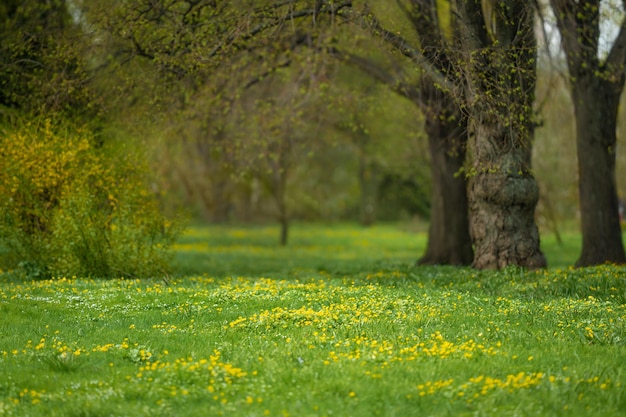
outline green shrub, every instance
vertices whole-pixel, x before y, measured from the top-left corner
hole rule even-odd
[[[0,261],[6,268],[15,268],[33,278],[80,275],[103,277],[126,276],[140,277],[165,273],[169,262],[169,248],[180,229],[160,213],[156,196],[147,188],[148,166],[137,153],[118,144],[112,149],[98,144],[88,129],[55,125],[49,120],[4,127],[0,139],[0,238],[3,246]]]

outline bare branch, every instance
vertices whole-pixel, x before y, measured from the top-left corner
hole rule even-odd
[[[335,4],[331,2],[326,2],[322,5],[318,4],[313,8],[300,10],[291,12],[286,16],[281,15],[273,18],[267,22],[259,24],[243,35],[233,34],[229,35],[226,39],[207,54],[207,58],[212,58],[227,45],[237,41],[242,41],[244,42],[253,38],[257,35],[271,28],[277,27],[283,23],[287,17],[293,19],[312,16],[317,19],[319,15],[324,14],[335,15],[341,10],[352,6],[352,0],[347,0]],[[281,5],[289,4],[292,2],[285,2]]]

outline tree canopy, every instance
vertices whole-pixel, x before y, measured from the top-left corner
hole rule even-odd
[[[566,59],[576,119],[580,205],[583,235],[582,265],[625,260],[617,211],[616,148],[617,113],[624,82],[625,32],[623,18],[617,23],[620,29],[610,49],[601,46],[602,1],[533,3],[520,0],[399,0],[391,4],[361,1],[297,0],[277,1],[149,0],[9,1],[0,6],[3,40],[0,52],[1,114],[48,115],[90,128],[94,150],[131,139],[148,152],[161,179],[153,181],[154,192],[164,207],[169,204],[163,193],[173,192],[215,221],[273,217],[282,224],[281,242],[286,243],[291,218],[359,217],[365,225],[389,214],[430,217],[429,244],[419,263],[473,264],[475,268],[500,268],[512,265],[534,268],[545,266],[535,214],[541,190],[531,164],[536,131],[541,128],[537,99],[539,22],[554,19]],[[608,115],[611,123],[597,123]]]

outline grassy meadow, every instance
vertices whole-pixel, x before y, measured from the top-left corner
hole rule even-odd
[[[289,247],[277,247],[277,227],[195,227],[188,231],[176,247],[177,275],[146,280],[101,280],[71,277],[41,281],[18,281],[7,272],[0,277],[0,415],[17,416],[504,416],[626,416],[626,268],[610,266],[582,269],[570,269],[578,253],[578,234],[565,235],[562,247],[549,236],[542,238],[551,269],[529,272],[513,268],[498,272],[446,267],[412,267],[426,243],[424,233],[413,233],[391,224],[364,229],[353,225],[295,225]]]

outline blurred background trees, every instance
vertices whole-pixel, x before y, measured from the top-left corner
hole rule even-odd
[[[99,93],[107,88],[98,78],[103,61],[90,48],[97,41],[85,27],[74,4],[68,1],[5,1],[0,8],[0,35],[3,39],[0,49],[0,262],[0,268],[14,269],[33,278],[48,278],[54,276],[143,277],[167,273],[170,246],[180,228],[162,215],[157,196],[150,185],[157,179],[150,170],[143,146],[115,130],[115,120],[107,110],[114,105]]]
[[[24,112],[50,112],[63,113],[65,117],[70,117],[93,120],[99,113],[100,105],[91,88],[88,70],[88,63],[83,55],[86,46],[83,42],[82,32],[73,20],[70,8],[64,0],[38,1],[29,1],[7,0],[0,5],[0,35],[3,40],[0,46],[0,104],[6,116],[7,108]]]
[[[53,125],[83,129],[93,151],[135,153],[147,163],[138,192],[150,196],[157,211],[173,215],[182,205],[195,221],[247,223],[279,222],[282,230],[276,241],[287,244],[290,221],[358,221],[365,225],[380,221],[402,221],[423,232],[430,225],[429,248],[421,260],[426,263],[469,263],[473,259],[467,226],[451,226],[468,202],[441,197],[455,187],[465,197],[465,173],[472,171],[465,158],[468,108],[434,83],[411,53],[423,54],[440,73],[453,78],[469,71],[468,67],[454,67],[461,54],[450,49],[467,29],[454,22],[452,9],[458,2],[419,0],[389,4],[357,2],[243,0],[229,1],[94,0],[6,1],[0,6],[2,43],[0,47],[0,111],[4,132],[18,132],[25,120],[54,120]],[[539,42],[536,98],[532,118],[535,123],[531,172],[537,180],[540,196],[535,219],[543,233],[561,234],[580,225],[575,115],[569,88],[568,63],[560,47],[559,26],[553,16],[541,15],[533,30]],[[623,105],[616,120],[615,195],[626,196]],[[617,31],[622,23],[621,6],[608,1],[615,13],[606,8],[591,25],[609,17]],[[500,2],[474,2],[477,14],[486,26],[485,13],[497,15]],[[0,164],[8,172],[6,151]],[[549,3],[536,2],[545,11]]]
[[[622,4],[594,0],[575,3],[559,0],[551,0],[550,3],[559,33],[569,74],[568,79],[572,97],[576,122],[576,141],[578,156],[579,188],[580,198],[582,239],[582,252],[577,264],[583,266],[609,262],[622,263],[626,262],[618,214],[618,198],[615,175],[617,132],[617,118],[620,100],[626,79],[626,25]],[[617,36],[611,40],[602,27],[614,26]]]

